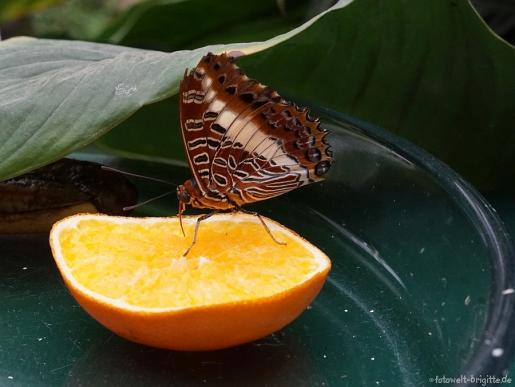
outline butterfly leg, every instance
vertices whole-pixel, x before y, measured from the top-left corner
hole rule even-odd
[[[194,231],[194,234],[193,239],[191,244],[188,248],[183,254],[184,258],[190,252],[191,248],[195,245],[200,224],[200,222],[207,219],[215,214],[219,212],[220,211],[213,211],[213,212],[206,214],[202,215],[198,218],[197,219]]]
[[[280,241],[275,238],[268,226],[265,222],[264,220],[258,212],[256,212],[245,210],[241,208],[237,208],[236,212],[237,211],[242,212],[246,214],[257,216],[263,226],[273,241],[280,245],[287,245],[287,243],[285,242]]]

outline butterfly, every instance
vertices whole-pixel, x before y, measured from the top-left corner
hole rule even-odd
[[[187,206],[211,209],[215,211],[198,217],[192,244],[185,254],[195,245],[199,223],[218,211],[240,211],[257,215],[273,240],[277,242],[259,214],[242,209],[243,205],[275,197],[302,186],[322,180],[333,162],[332,153],[326,138],[328,132],[320,126],[320,121],[309,114],[308,110],[285,100],[274,90],[248,77],[235,63],[235,58],[227,54],[216,55],[209,53],[203,57],[195,68],[186,72],[180,86],[180,121],[183,141],[188,161],[193,177],[177,187],[177,196],[179,203],[179,219]]]

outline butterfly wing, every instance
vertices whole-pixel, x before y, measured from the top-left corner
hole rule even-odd
[[[323,179],[323,175],[327,172],[332,162],[331,153],[325,139],[327,132],[320,127],[320,123],[308,116],[307,111],[285,101],[281,101],[269,105],[261,111],[259,118],[255,118],[258,128],[255,132],[246,136],[241,132],[239,138],[243,137],[245,141],[242,154],[236,168],[232,173],[234,185],[237,189],[237,193],[243,202],[249,202],[267,199],[271,197],[280,195],[298,187],[318,181]]]
[[[190,164],[196,178],[206,191],[226,196],[237,206],[265,199],[285,193],[302,185],[321,180],[331,165],[331,152],[325,139],[327,132],[321,128],[318,120],[311,118],[306,110],[286,101],[275,91],[249,78],[236,66],[231,58],[224,54],[219,56],[208,54],[181,84],[181,122],[183,129],[183,136]]]
[[[234,72],[235,66],[232,58],[225,55],[216,56],[212,54],[204,56],[194,70],[186,72],[180,87],[180,118],[183,140],[189,164],[197,183],[203,194],[219,192],[216,185],[212,184],[213,179],[212,170],[214,155],[221,145],[221,140],[224,134],[223,127],[229,118],[246,108],[244,101],[234,100],[231,94],[224,89],[223,85],[225,81],[232,82],[224,77],[228,75],[237,76]]]
[[[209,183],[209,167],[211,160],[208,153],[207,134],[209,131],[210,115],[205,113],[209,111],[210,104],[207,98],[214,98],[211,96],[206,96],[210,86],[210,79],[208,78],[196,68],[190,72],[186,71],[184,78],[181,83],[179,92],[180,100],[180,118],[182,137],[189,165],[197,185],[202,193],[205,194]]]

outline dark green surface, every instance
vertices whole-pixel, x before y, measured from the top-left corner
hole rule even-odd
[[[150,348],[128,342],[112,334],[89,317],[76,304],[63,286],[52,259],[44,236],[1,237],[0,242],[0,272],[3,278],[0,284],[0,385],[92,386],[105,385],[251,385],[289,386],[293,385],[406,386],[427,384],[428,378],[435,375],[457,375],[478,348],[485,321],[490,293],[490,255],[476,221],[463,211],[464,198],[450,195],[441,186],[444,176],[435,177],[386,147],[357,132],[342,128],[335,122],[326,121],[326,127],[334,132],[332,136],[337,162],[326,182],[297,190],[289,194],[252,207],[292,228],[328,253],[334,263],[331,274],[319,297],[298,320],[279,332],[257,342],[228,350],[203,353],[181,353]],[[187,168],[126,161],[114,164],[129,170],[181,182],[190,175]],[[140,214],[163,215],[174,214],[177,209],[174,197],[144,207]],[[140,187],[145,196],[163,192],[167,188],[141,182]]]

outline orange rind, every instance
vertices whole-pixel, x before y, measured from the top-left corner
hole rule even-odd
[[[50,243],[55,260],[66,285],[79,304],[94,318],[110,330],[132,341],[155,347],[191,351],[220,349],[245,343],[261,338],[282,328],[301,314],[321,290],[331,266],[330,260],[322,251],[282,225],[264,218],[275,238],[287,244],[283,245],[274,242],[256,216],[240,213],[215,215],[200,224],[197,242],[186,257],[182,255],[191,243],[196,217],[182,217],[186,236],[183,237],[178,218],[135,218],[90,214],[73,215],[55,224],[50,235]]]

